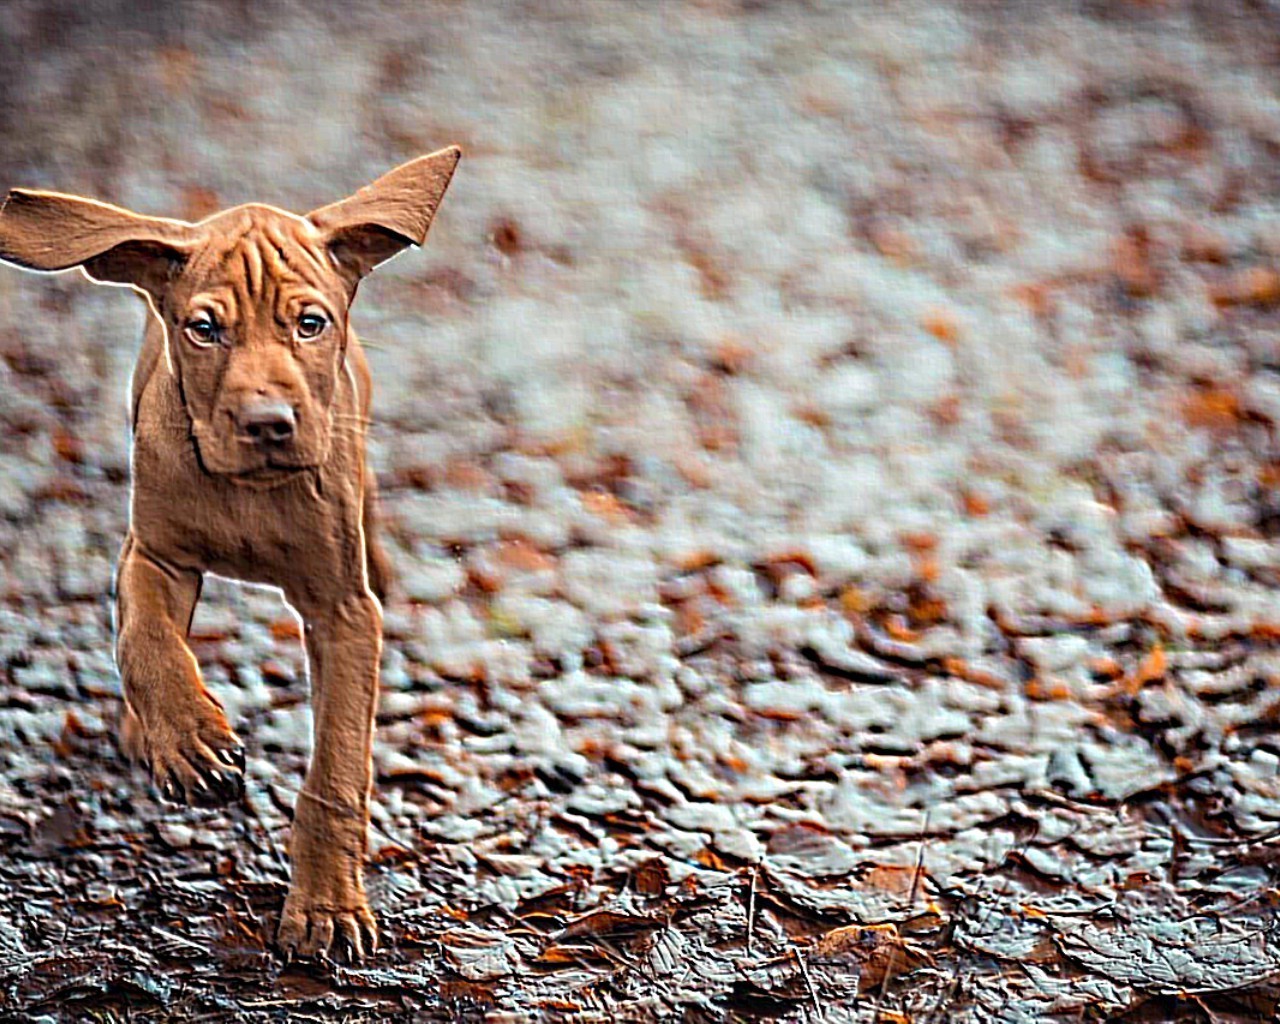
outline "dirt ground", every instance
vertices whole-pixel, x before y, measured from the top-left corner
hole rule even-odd
[[[192,217],[252,199],[304,211],[341,196],[403,159],[457,141],[467,152],[426,247],[378,271],[356,305],[377,381],[371,444],[399,586],[387,607],[370,885],[385,948],[369,965],[285,964],[270,947],[285,888],[284,846],[311,731],[298,625],[277,594],[210,579],[191,639],[205,674],[248,744],[250,786],[244,805],[221,811],[169,808],[115,750],[120,685],[111,660],[111,569],[128,521],[127,383],[144,313],[134,296],[77,277],[0,274],[0,1019],[20,1021],[946,1021],[1272,1021],[1280,998],[1277,867],[1280,824],[1280,6],[1273,0],[842,2],[779,0],[154,4],[13,0],[0,7],[0,183],[76,191],[152,213]]]

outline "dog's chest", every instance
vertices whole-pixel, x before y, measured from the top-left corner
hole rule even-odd
[[[250,581],[287,587],[291,581],[334,572],[345,561],[344,552],[359,550],[359,461],[348,451],[334,451],[326,464],[267,489],[235,483],[204,473],[190,447],[158,444],[140,431],[133,450],[132,532],[153,555],[183,567]]]
[[[183,480],[160,480],[142,471],[135,481],[132,514],[134,532],[150,550],[176,564],[241,579],[284,585],[289,574],[302,573],[332,541],[337,520],[309,480],[292,481],[272,490],[253,490],[193,476]]]

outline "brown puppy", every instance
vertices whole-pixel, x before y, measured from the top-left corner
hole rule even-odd
[[[451,148],[405,163],[347,199],[301,217],[264,205],[238,206],[196,224],[146,217],[90,200],[54,193],[13,189],[0,209],[0,260],[47,273],[79,267],[94,281],[131,286],[146,298],[151,314],[132,382],[132,520],[118,567],[116,656],[126,698],[122,739],[127,752],[146,763],[166,798],[212,804],[236,798],[243,790],[243,747],[204,684],[186,638],[205,572],[279,586],[303,620],[313,698],[313,754],[295,812],[290,847],[292,878],[277,937],[286,951],[324,953],[341,937],[357,959],[377,941],[362,879],[372,775],[371,755],[387,565],[370,532],[373,483],[365,468],[365,434],[370,398],[369,368],[347,317],[360,279],[408,245],[421,245],[461,154]]]

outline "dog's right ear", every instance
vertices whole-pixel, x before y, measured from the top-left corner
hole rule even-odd
[[[0,259],[31,270],[55,272],[79,266],[92,281],[136,286],[157,298],[179,272],[195,248],[195,227],[180,221],[143,216],[109,204],[65,194],[13,188],[0,208]]]
[[[331,256],[353,289],[363,276],[410,245],[422,245],[461,156],[460,147],[451,146],[403,164],[383,175],[348,198],[313,211],[307,217],[322,233]]]

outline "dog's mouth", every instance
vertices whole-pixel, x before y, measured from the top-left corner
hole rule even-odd
[[[259,488],[275,486],[314,471],[326,461],[329,446],[327,437],[320,437],[318,445],[315,438],[305,437],[286,445],[262,445],[254,450],[237,443],[237,439],[209,429],[208,424],[193,418],[191,438],[195,455],[200,466],[206,473],[226,479],[236,485]]]
[[[315,466],[290,463],[267,462],[267,464],[246,470],[228,474],[229,479],[239,485],[251,487],[268,487],[283,483],[316,468]]]

